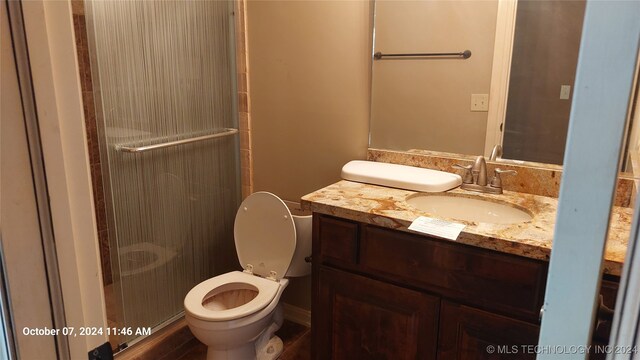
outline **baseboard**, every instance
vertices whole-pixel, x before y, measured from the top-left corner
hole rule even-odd
[[[286,320],[309,327],[311,327],[311,311],[295,306],[289,304],[283,303],[283,315]]]

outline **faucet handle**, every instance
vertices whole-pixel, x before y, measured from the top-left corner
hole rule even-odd
[[[504,174],[502,173],[509,174],[513,174],[513,175],[517,174],[517,171],[515,170],[505,170],[498,168],[497,167],[494,171],[495,174]]]
[[[464,184],[472,184],[473,182],[472,165],[466,165],[454,164],[453,167],[455,168],[464,170],[463,181]]]
[[[501,174],[510,174],[514,175],[518,172],[514,170],[504,170],[499,168],[495,168],[494,172],[494,176],[490,183],[490,187],[498,188],[502,189],[502,185]]]

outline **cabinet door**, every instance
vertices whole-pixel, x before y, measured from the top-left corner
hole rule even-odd
[[[436,359],[436,351],[439,298],[415,291],[360,276],[322,267],[319,271],[318,298],[314,304],[313,349],[314,359],[392,359],[396,360],[409,359]]]
[[[456,359],[460,360],[483,359],[535,359],[536,355],[531,347],[538,343],[539,327],[535,325],[518,320],[494,314],[462,305],[442,301],[440,324],[440,340],[438,348],[438,360]]]

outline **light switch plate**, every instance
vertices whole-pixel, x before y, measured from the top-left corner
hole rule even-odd
[[[472,94],[471,97],[471,106],[470,110],[474,112],[484,112],[488,111],[489,105],[489,95],[487,94]]]
[[[571,86],[569,85],[561,85],[560,98],[561,99],[566,100],[570,98]]]

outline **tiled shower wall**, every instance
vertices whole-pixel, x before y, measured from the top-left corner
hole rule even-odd
[[[246,32],[246,0],[238,0],[236,3],[236,52],[237,74],[238,101],[240,140],[241,170],[241,182],[243,199],[253,192],[253,171],[252,158],[250,106],[249,98],[248,65],[248,56]]]
[[[84,109],[85,124],[90,163],[94,202],[100,246],[101,262],[104,286],[112,283],[112,276],[109,249],[109,238],[102,178],[102,171],[100,159],[96,112],[94,106],[94,96],[92,83],[86,24],[83,0],[72,0],[72,9],[78,61]],[[250,125],[250,117],[248,95],[248,78],[245,15],[246,0],[237,0],[235,10],[237,78],[240,145],[241,176],[242,194],[243,198],[251,194],[253,188]]]
[[[100,247],[101,262],[103,273],[103,281],[105,285],[112,284],[112,275],[110,263],[109,244],[109,239],[104,194],[102,180],[101,163],[99,149],[99,142],[97,130],[96,114],[94,106],[94,95],[92,85],[90,62],[87,38],[86,23],[84,13],[83,1],[79,0],[73,0],[72,5],[75,37],[82,92],[85,123],[91,173],[94,203]]]

